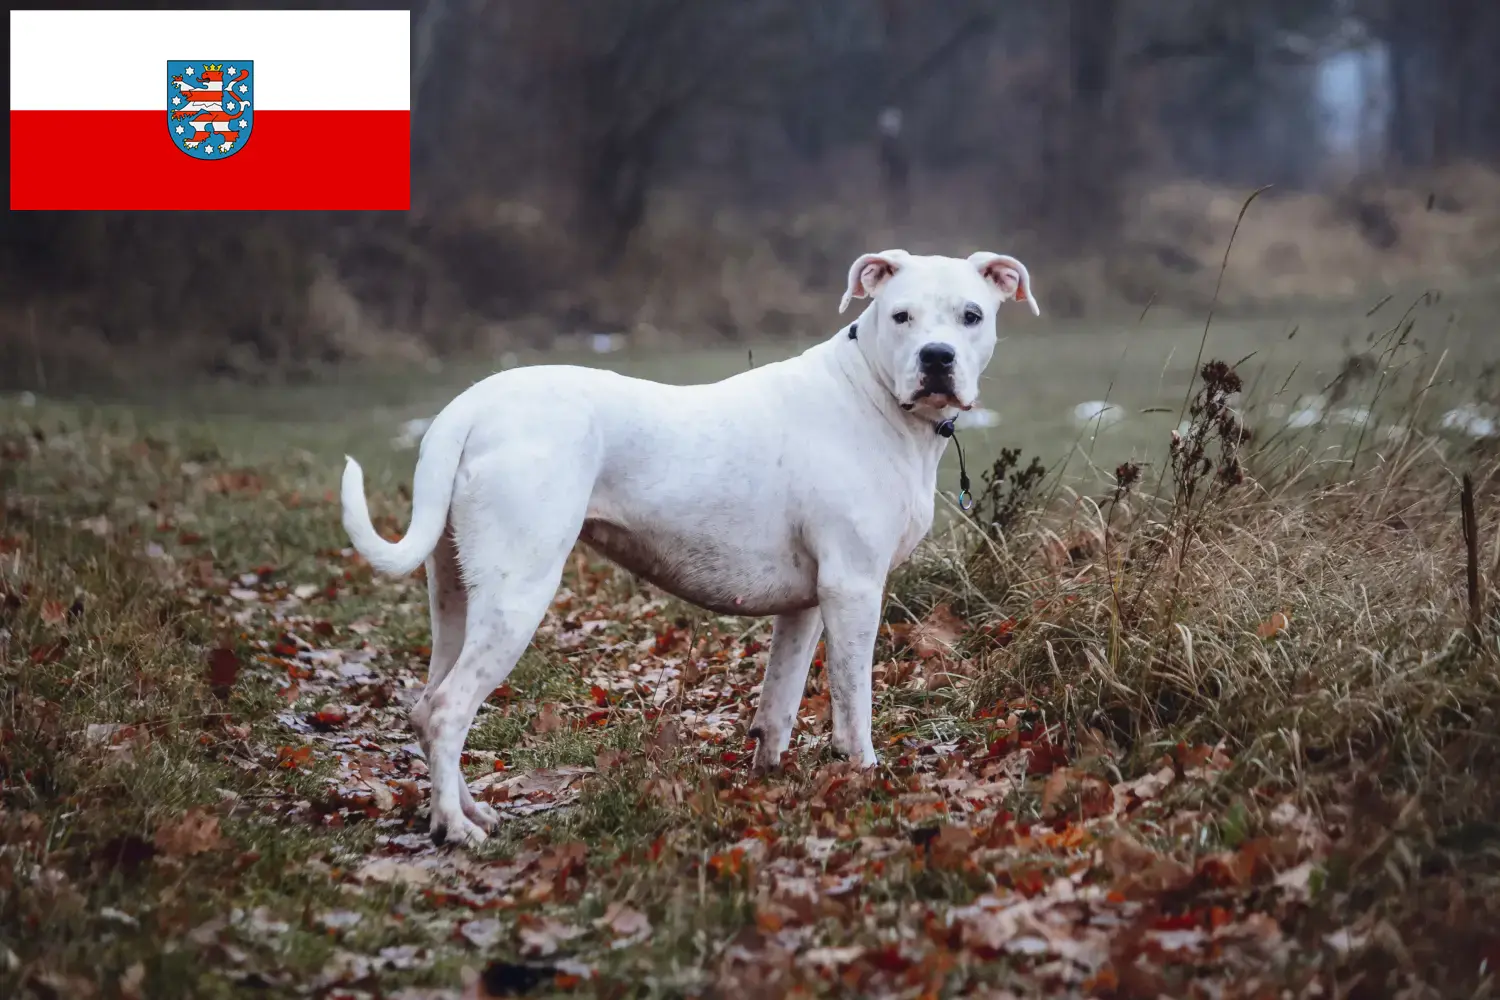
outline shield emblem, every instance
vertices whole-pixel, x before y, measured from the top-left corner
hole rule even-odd
[[[170,138],[179,150],[195,159],[218,160],[237,154],[246,144],[253,129],[254,72],[251,60],[169,60],[167,64],[167,117]]]

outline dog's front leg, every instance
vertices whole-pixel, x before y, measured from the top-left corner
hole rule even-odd
[[[757,741],[752,767],[755,772],[763,774],[779,767],[782,753],[788,748],[797,710],[803,696],[810,663],[823,627],[820,611],[816,607],[802,611],[778,616],[774,620],[770,652],[758,706],[750,733]]]
[[[840,576],[829,578],[820,573],[819,586],[820,608],[826,631],[826,661],[832,705],[832,742],[835,750],[864,766],[874,766],[876,759],[872,736],[872,662],[882,600],[882,590],[879,576]]]

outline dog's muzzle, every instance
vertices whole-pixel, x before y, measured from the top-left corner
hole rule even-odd
[[[951,405],[967,409],[958,398],[954,381],[954,375],[957,352],[952,345],[941,342],[934,342],[924,345],[918,352],[919,387],[911,398],[909,408],[922,400],[929,400],[941,407]]]

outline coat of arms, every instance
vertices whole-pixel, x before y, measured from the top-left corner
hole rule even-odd
[[[254,87],[253,61],[220,62],[169,60],[167,65],[168,87],[167,102],[169,133],[175,145],[186,154],[196,159],[214,160],[232,156],[243,148],[253,129],[252,103]]]

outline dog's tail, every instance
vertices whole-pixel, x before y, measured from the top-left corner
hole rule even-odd
[[[405,575],[416,569],[434,550],[446,527],[454,482],[468,435],[469,423],[455,406],[436,417],[424,438],[414,476],[412,518],[405,536],[398,542],[387,541],[378,534],[372,522],[367,505],[362,468],[356,460],[347,455],[341,490],[343,525],[355,549],[378,571],[392,575]]]

